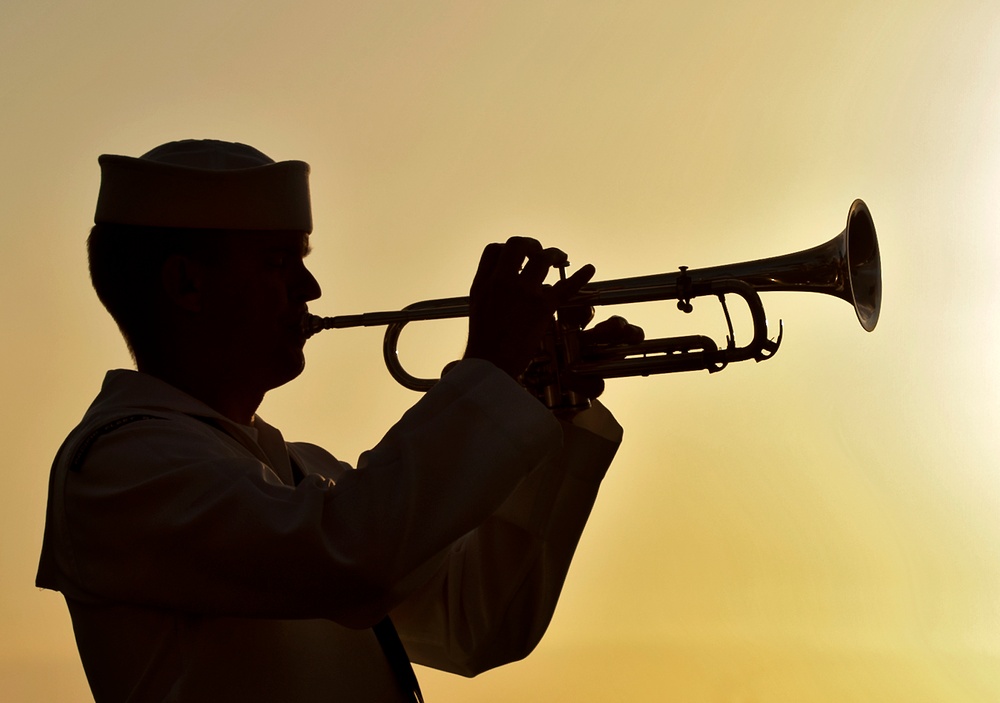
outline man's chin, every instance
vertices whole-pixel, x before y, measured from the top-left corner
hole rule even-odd
[[[286,384],[293,380],[302,374],[305,368],[305,355],[300,351],[296,357],[284,360],[284,363],[272,367],[272,371],[269,375],[268,390],[277,388]]]

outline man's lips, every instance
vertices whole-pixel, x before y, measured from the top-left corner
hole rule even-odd
[[[326,328],[322,323],[324,319],[307,311],[302,314],[300,325],[303,335],[307,339]]]
[[[307,310],[304,310],[289,321],[288,328],[291,332],[304,341],[306,339],[310,336],[309,329],[307,325],[307,321],[311,317]]]

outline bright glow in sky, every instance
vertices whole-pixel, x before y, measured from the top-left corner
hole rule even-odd
[[[465,294],[482,246],[513,234],[530,234],[598,267],[598,278],[617,278],[780,255],[821,244],[841,231],[852,199],[866,199],[881,243],[885,296],[879,328],[865,335],[847,304],[822,295],[765,295],[771,324],[784,319],[785,341],[775,359],[724,371],[611,382],[605,398],[626,429],[626,441],[608,477],[551,628],[531,658],[471,681],[420,670],[428,701],[479,701],[994,701],[1000,698],[1000,448],[997,435],[1000,232],[1000,8],[974,0],[624,2],[205,2],[136,3],[8,0],[0,30],[0,124],[6,137],[0,196],[8,227],[2,240],[3,414],[11,470],[0,520],[0,699],[90,701],[61,597],[32,587],[42,528],[48,465],[63,436],[84,412],[107,368],[130,365],[123,343],[90,289],[83,250],[98,186],[98,153],[138,154],[174,138],[209,137],[249,142],[276,158],[311,162],[316,231],[309,263],[325,291],[313,309],[327,315],[399,308],[415,300]],[[270,395],[260,413],[291,438],[315,441],[353,462],[415,398],[381,368],[379,330],[348,330],[311,340],[306,377]],[[686,333],[690,325],[719,326],[710,303],[683,321],[669,304],[633,312],[662,335]],[[432,369],[460,353],[461,335],[443,348],[414,339],[414,354]]]

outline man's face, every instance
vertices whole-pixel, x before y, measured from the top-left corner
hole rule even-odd
[[[220,261],[207,267],[203,303],[210,340],[228,359],[227,370],[266,391],[281,385],[300,374],[304,367],[305,336],[302,325],[308,302],[319,297],[321,292],[318,283],[305,266],[304,259],[309,252],[308,235],[301,232],[227,232]]]

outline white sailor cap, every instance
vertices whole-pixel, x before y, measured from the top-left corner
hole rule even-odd
[[[137,158],[107,154],[99,157],[101,183],[94,223],[201,229],[313,231],[308,181],[309,165],[301,161],[275,161],[256,149],[244,144],[214,140],[183,140],[162,145]]]

